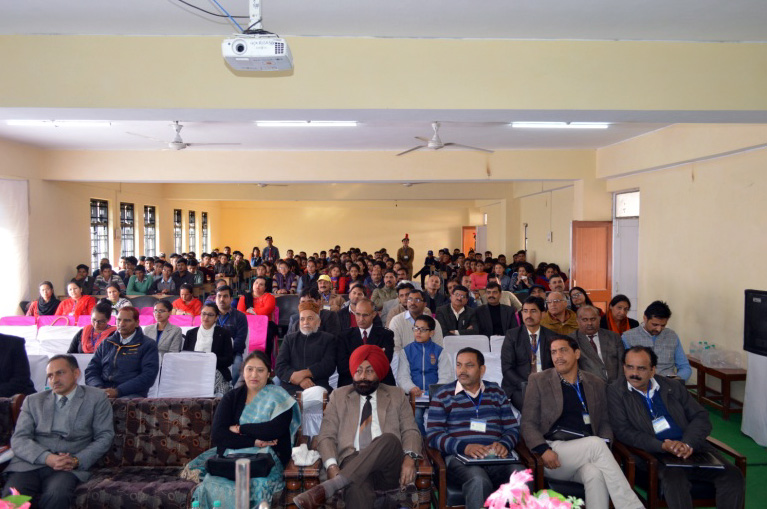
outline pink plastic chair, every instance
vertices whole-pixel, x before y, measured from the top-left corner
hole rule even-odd
[[[187,315],[172,315],[168,318],[170,323],[180,327],[192,327],[192,317]]]
[[[139,315],[142,316],[153,316],[153,307],[141,307],[143,308],[139,308]]]
[[[267,316],[245,314],[248,322],[249,334],[248,353],[257,350],[265,351],[267,335],[268,325],[269,320]]]
[[[194,316],[192,320],[192,326],[195,327],[201,326],[201,316],[197,315],[199,316]]]
[[[153,315],[140,315],[139,318],[139,325],[143,327],[144,326],[150,325],[156,323],[156,321]]]
[[[39,316],[37,323],[38,328],[44,326],[54,325],[71,326],[76,326],[77,322],[74,316],[62,315],[57,316],[49,315]],[[85,315],[89,322],[91,316]]]
[[[35,317],[31,316],[10,316],[6,317],[0,317],[0,325],[5,326],[24,326],[35,325]]]

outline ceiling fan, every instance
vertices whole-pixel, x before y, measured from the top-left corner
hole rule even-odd
[[[423,137],[417,136],[415,138],[427,143],[424,145],[419,145],[397,154],[399,156],[421,149],[427,149],[438,150],[448,146],[464,148],[491,153],[494,151],[492,150],[451,142],[444,143],[440,138],[439,135],[440,122],[433,122],[432,126],[434,133],[431,139]]]
[[[168,141],[155,138],[138,133],[128,132],[128,134],[145,138],[161,143],[166,144],[168,148],[165,150],[182,150],[188,147],[209,146],[241,145],[238,143],[187,143],[183,141],[180,133],[184,126],[177,121],[174,121],[171,125],[175,132],[175,135],[172,141],[168,142]]]

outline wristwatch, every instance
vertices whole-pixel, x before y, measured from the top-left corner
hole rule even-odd
[[[415,461],[422,458],[418,454],[412,451],[406,451],[405,450],[404,455],[409,457]]]

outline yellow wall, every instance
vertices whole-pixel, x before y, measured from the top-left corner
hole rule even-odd
[[[520,214],[519,219],[522,235],[524,235],[524,226],[527,222],[528,248],[527,260],[535,265],[542,262],[557,263],[562,271],[568,272],[570,264],[570,227],[573,217],[574,188],[570,186],[561,189],[530,195],[519,199],[520,205]],[[552,235],[552,241],[548,242],[547,235],[550,231]]]

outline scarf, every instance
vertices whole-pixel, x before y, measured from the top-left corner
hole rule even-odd
[[[607,315],[607,321],[608,329],[621,335],[626,331],[630,329],[628,317],[624,318],[624,320],[619,323],[616,323],[613,317],[612,312],[608,310]]]
[[[61,302],[52,294],[50,301],[46,302],[42,297],[39,297],[37,303],[37,311],[38,315],[54,315],[56,310]]]
[[[211,353],[212,349],[213,338],[214,332],[216,326],[215,325],[209,329],[206,329],[201,325],[198,330],[194,351],[198,352],[202,352]]]
[[[108,326],[104,331],[99,332],[94,329],[92,325],[88,324],[83,328],[81,338],[81,348],[83,353],[94,353],[96,349],[102,341],[116,331],[116,326]]]

